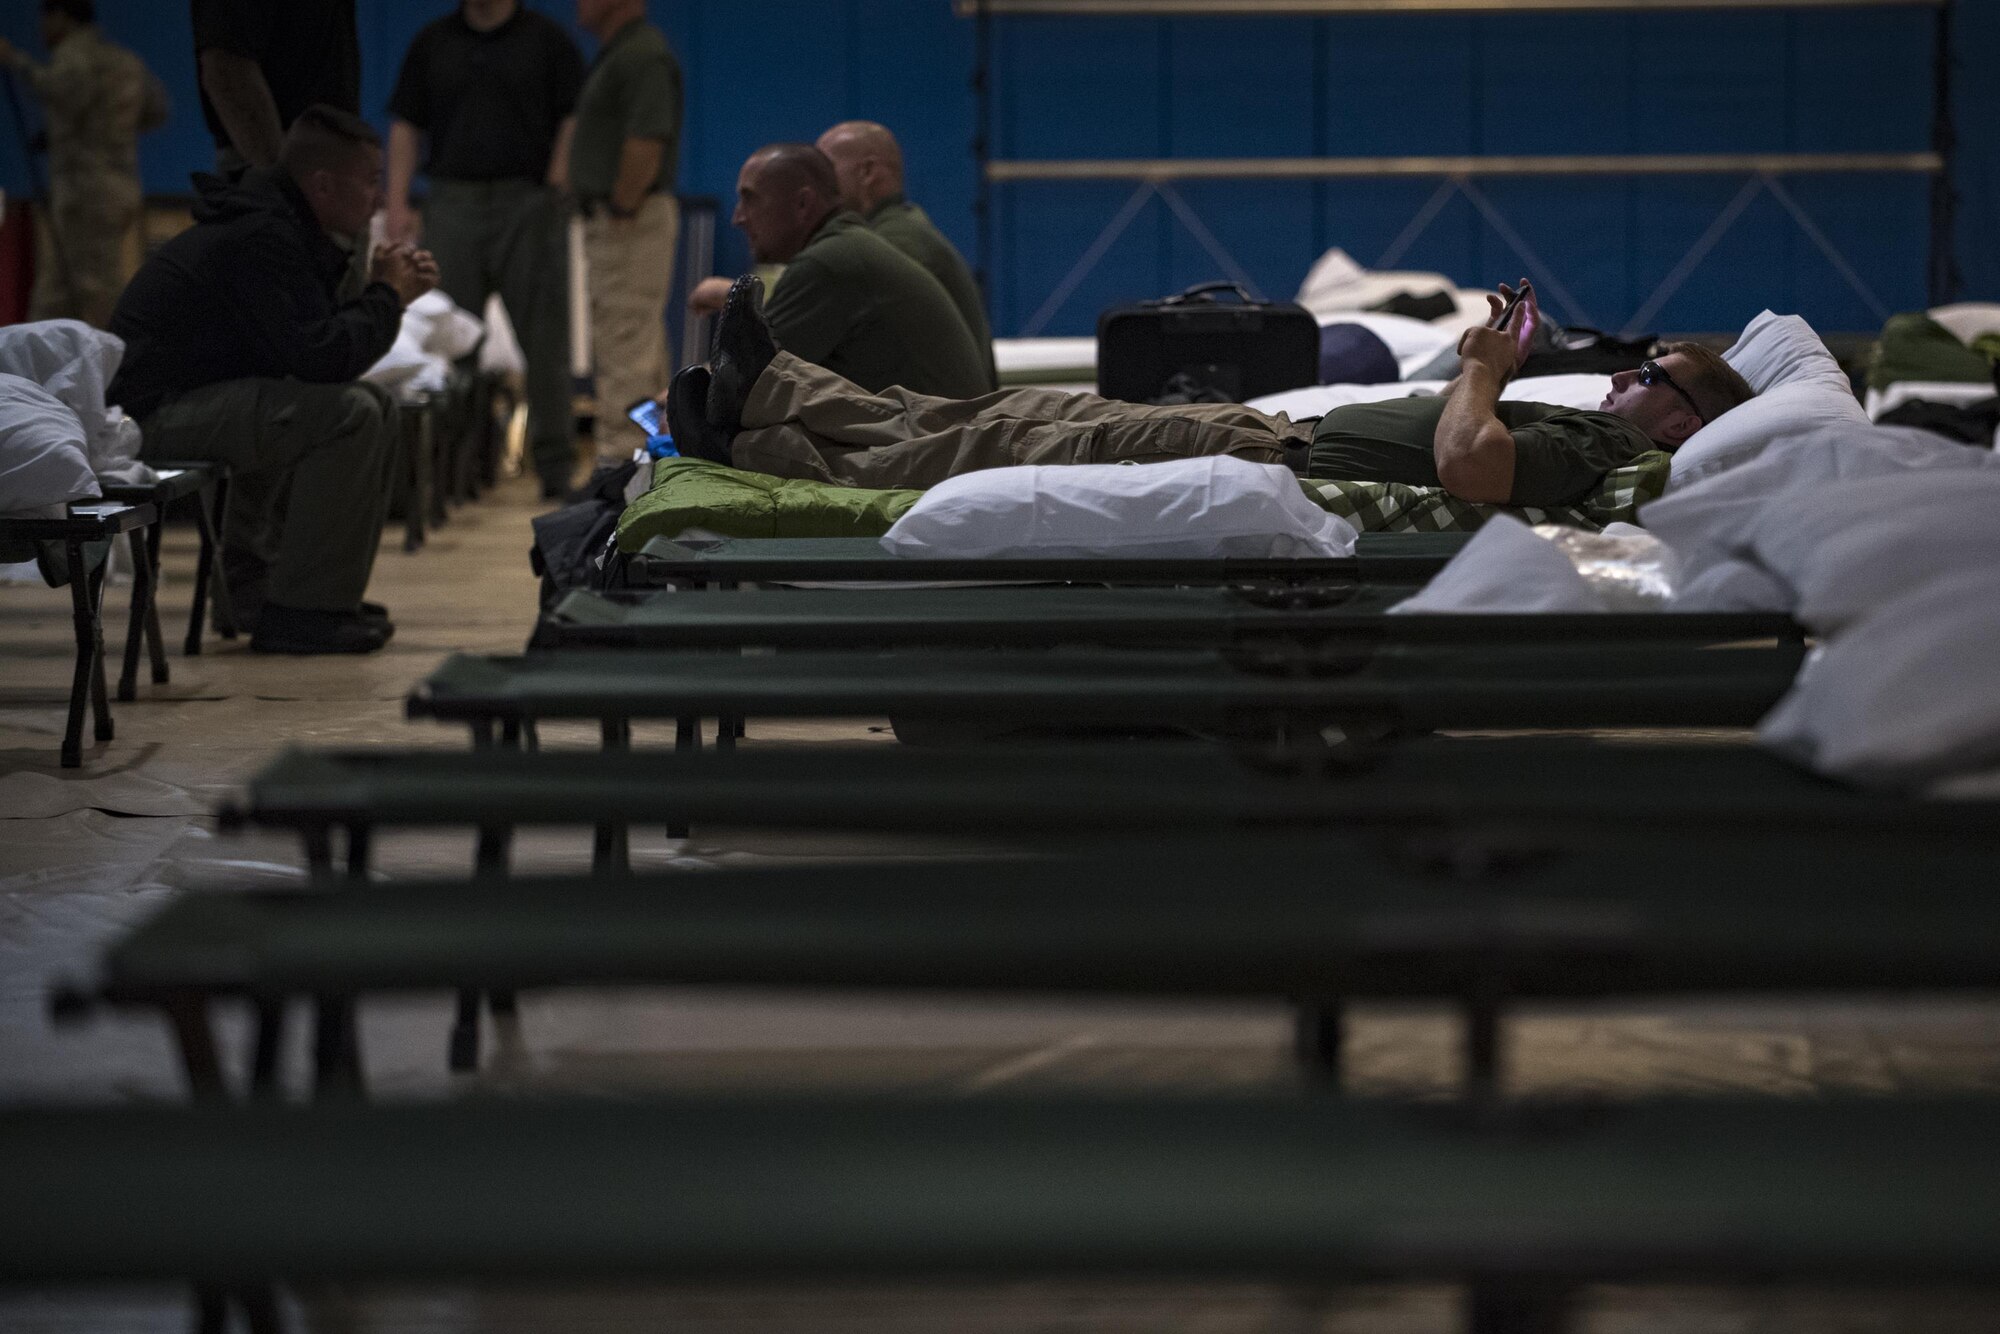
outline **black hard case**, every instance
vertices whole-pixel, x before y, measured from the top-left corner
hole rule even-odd
[[[1106,310],[1098,319],[1098,393],[1110,398],[1143,403],[1160,395],[1170,379],[1184,372],[1235,402],[1318,383],[1320,330],[1313,315],[1297,303],[1258,302],[1235,283],[1210,283],[1192,287],[1179,295]]]

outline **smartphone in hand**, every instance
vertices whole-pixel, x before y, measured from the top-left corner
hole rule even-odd
[[[1525,299],[1531,290],[1531,284],[1524,282],[1505,303],[1501,311],[1489,323],[1487,327],[1496,330],[1502,330],[1508,328],[1517,309]]]
[[[655,458],[677,455],[678,451],[663,419],[663,409],[657,401],[651,398],[644,398],[628,406],[626,416],[646,433],[648,452]]]

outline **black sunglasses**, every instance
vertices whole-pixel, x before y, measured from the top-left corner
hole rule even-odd
[[[1692,397],[1655,361],[1648,360],[1643,362],[1638,371],[1639,384],[1649,387],[1662,382],[1685,401],[1703,425],[1707,424],[1705,416]]]

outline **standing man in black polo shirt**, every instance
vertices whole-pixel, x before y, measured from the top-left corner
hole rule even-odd
[[[217,171],[232,177],[246,167],[269,167],[277,162],[286,131],[305,107],[319,103],[351,114],[359,112],[360,66],[354,0],[190,0],[203,114],[217,147]]]
[[[525,356],[530,447],[545,499],[567,491],[576,459],[570,401],[567,220],[559,185],[564,178],[584,64],[574,44],[560,25],[512,0],[462,0],[456,11],[423,27],[407,52],[390,104],[387,225],[390,241],[415,243],[420,227],[408,197],[422,147],[430,189],[421,220],[423,238],[439,264],[443,292],[467,311],[481,312],[489,295],[498,292],[516,329]]]

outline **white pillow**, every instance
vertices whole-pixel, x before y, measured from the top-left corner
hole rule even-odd
[[[1763,744],[1825,773],[1869,786],[1913,787],[2000,764],[2000,567],[1966,569],[1873,612],[1813,655],[1792,690],[1759,726]]]
[[[1811,504],[1794,504],[1769,517],[1754,535],[1753,548],[1757,560],[1799,591],[1798,617],[1820,633],[1836,632],[1891,601],[1967,569],[1986,569],[2000,577],[2000,463],[1982,451],[1965,451],[1984,465],[1973,469],[1920,469],[1837,483],[1816,489]]]
[[[1778,436],[1817,426],[1867,422],[1867,416],[1852,391],[1846,373],[1805,321],[1795,316],[1779,316],[1767,310],[1754,318],[1723,358],[1756,389],[1758,397],[1733,409],[1700,430],[1673,453],[1670,487],[1678,487],[1753,459]]]
[[[1341,406],[1409,397],[1436,396],[1449,382],[1440,380],[1404,381],[1372,385],[1320,385],[1284,391],[1253,400],[1245,405],[1268,414],[1285,414],[1295,421],[1321,416]],[[1612,377],[1592,374],[1569,374],[1522,378],[1509,384],[1500,396],[1505,400],[1532,402],[1584,409],[1596,409],[1610,389]]]
[[[1222,455],[1145,465],[1113,464],[1007,467],[962,474],[929,489],[880,540],[884,548],[897,555],[975,557],[1032,556],[1178,557],[1183,558],[1342,556],[1353,554],[1357,530],[1307,499],[1290,469]]]
[[[75,413],[42,386],[18,376],[0,373],[0,515],[58,515],[67,502],[99,498],[101,493],[87,454],[85,427]]]

